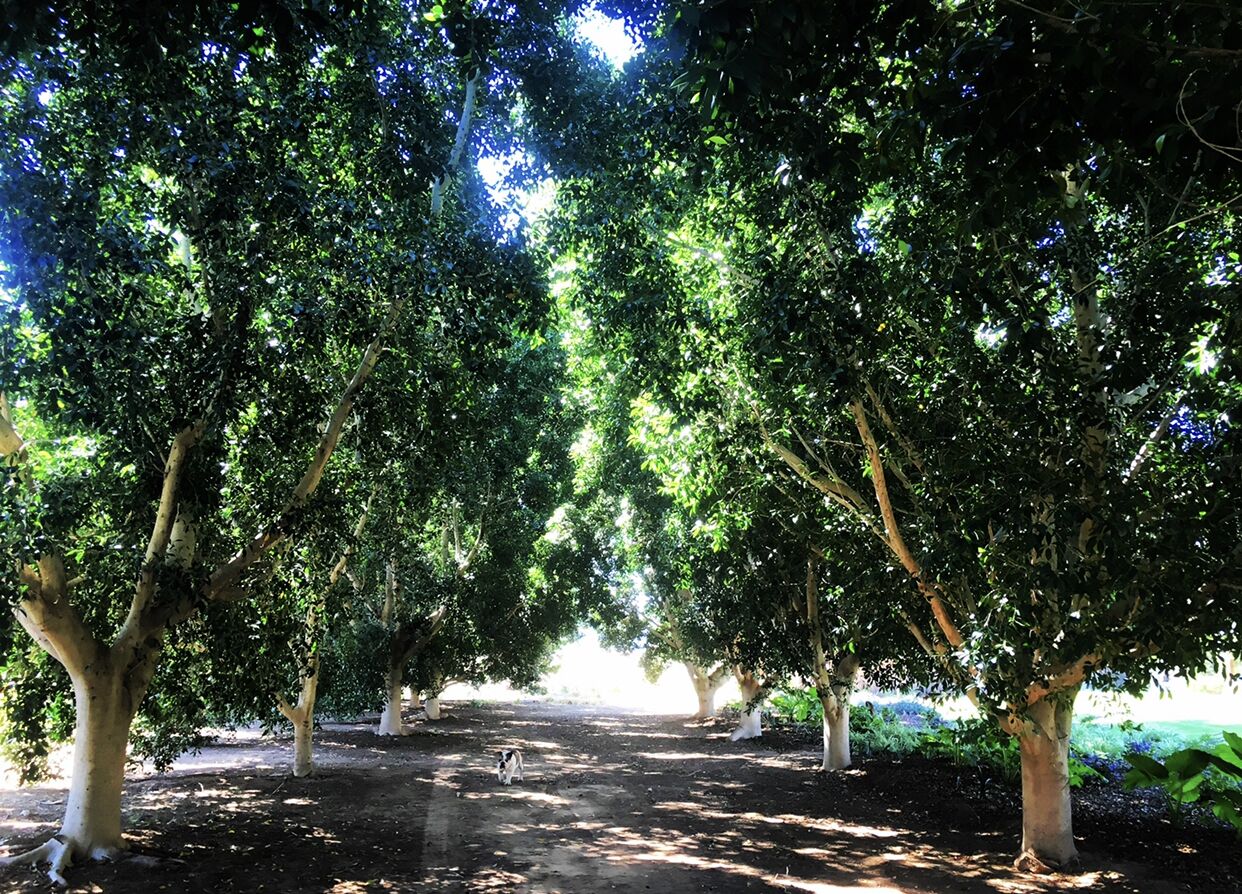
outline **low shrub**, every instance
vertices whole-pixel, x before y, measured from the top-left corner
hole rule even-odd
[[[1242,736],[1226,731],[1223,735],[1224,740],[1210,751],[1197,748],[1188,748],[1173,753],[1162,762],[1148,755],[1135,752],[1125,755],[1132,768],[1125,776],[1124,784],[1127,789],[1157,786],[1164,791],[1174,820],[1180,822],[1185,806],[1198,802],[1207,804],[1218,819],[1233,826],[1242,838]]]
[[[919,746],[920,734],[917,728],[906,721],[892,705],[880,706],[868,702],[853,707],[850,714],[851,751],[868,755],[885,754],[904,756],[913,752]]]

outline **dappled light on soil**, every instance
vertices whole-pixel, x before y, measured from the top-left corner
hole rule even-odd
[[[952,891],[968,894],[1028,894],[1072,890],[1164,894],[1183,889],[1158,869],[1087,856],[1080,874],[1048,877],[1019,875],[1011,867],[1018,829],[1002,820],[984,835],[934,813],[947,802],[942,791],[912,789],[892,763],[867,762],[851,773],[814,774],[812,751],[780,751],[779,736],[743,745],[727,741],[723,720],[687,725],[683,717],[648,717],[603,709],[537,704],[469,708],[449,704],[440,723],[415,725],[416,735],[377,742],[369,724],[327,724],[315,742],[319,774],[306,780],[255,769],[258,765],[287,766],[288,739],[241,738],[189,757],[164,776],[144,776],[128,784],[124,805],[130,845],[136,853],[177,860],[157,869],[115,864],[78,869],[82,890],[121,894],[324,891],[333,894],[396,891],[592,894],[598,891],[714,892],[803,891],[824,894],[910,894]],[[0,796],[0,832],[8,854],[54,830],[64,794],[51,785]],[[516,746],[524,750],[526,779],[498,785],[493,763],[496,750]],[[22,892],[45,891],[44,876],[12,870],[0,880]],[[1083,850],[1098,851],[1109,843],[1099,837]],[[1173,858],[1200,859],[1170,848]]]

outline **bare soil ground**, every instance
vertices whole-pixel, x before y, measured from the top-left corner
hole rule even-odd
[[[1018,843],[1019,817],[1013,797],[945,765],[923,761],[863,760],[846,774],[818,774],[813,742],[785,732],[754,743],[729,743],[725,724],[577,706],[524,703],[480,707],[448,706],[442,722],[416,724],[414,735],[397,740],[375,737],[373,724],[331,724],[317,734],[317,776],[301,781],[288,776],[289,741],[242,740],[214,745],[166,774],[133,777],[126,787],[125,822],[134,852],[167,858],[158,868],[126,862],[71,869],[72,891],[132,894],[159,892],[541,892],[714,892],[807,891],[819,894],[919,892],[1034,892],[1072,890],[1123,892],[1242,892],[1242,850],[1227,832],[1201,828],[1173,829],[1167,821],[1121,802],[1081,802],[1077,816],[1084,867],[1075,874],[1041,877],[1016,873],[1009,864]],[[57,830],[65,795],[63,784],[0,792],[0,833],[6,854],[17,853]],[[498,785],[492,768],[496,749],[517,746],[526,754],[526,779],[507,788]],[[0,870],[0,891],[46,891],[46,876],[25,867]]]

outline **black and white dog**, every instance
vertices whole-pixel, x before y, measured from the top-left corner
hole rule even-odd
[[[503,784],[510,785],[515,773],[519,781],[523,780],[523,761],[521,752],[515,749],[498,752],[497,767],[498,780]]]

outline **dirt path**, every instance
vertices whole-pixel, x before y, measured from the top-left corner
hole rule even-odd
[[[1174,866],[1138,866],[1107,852],[1107,839],[1084,842],[1084,872],[1048,880],[1015,874],[1008,863],[1017,842],[1017,817],[1005,810],[1000,821],[983,806],[928,789],[916,789],[880,762],[846,774],[817,775],[813,752],[727,742],[727,727],[592,708],[525,703],[449,710],[440,724],[417,724],[417,734],[398,740],[379,739],[366,724],[329,726],[317,736],[318,777],[299,781],[285,775],[289,744],[250,739],[213,746],[165,775],[137,778],[126,787],[126,826],[136,851],[184,860],[154,869],[125,864],[80,868],[71,873],[75,890],[97,892],[209,892],[514,891],[547,893],[808,891],[820,894],[919,892],[1023,892],[1070,890],[1166,892],[1194,890]],[[0,793],[0,836],[11,854],[56,830],[65,789],[47,786]],[[517,745],[526,755],[526,779],[509,787],[498,786],[492,767],[496,749]],[[46,891],[44,878],[27,869],[0,870],[0,890]]]

